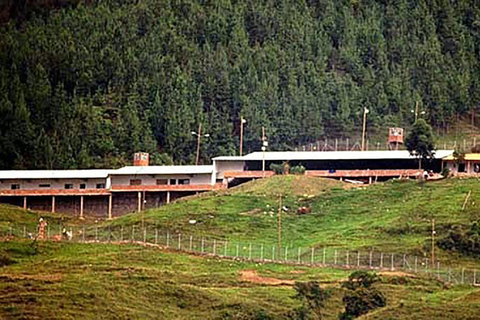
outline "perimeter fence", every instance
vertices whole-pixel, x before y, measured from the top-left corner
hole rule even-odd
[[[401,272],[431,277],[443,282],[455,285],[467,285],[480,286],[480,282],[477,282],[477,270],[458,266],[452,266],[440,261],[431,262],[428,257],[386,252],[349,250],[331,247],[306,247],[282,246],[260,243],[256,241],[230,241],[213,237],[190,235],[168,231],[151,226],[142,227],[138,226],[86,226],[74,227],[48,224],[45,230],[45,241],[57,241],[89,243],[135,244],[152,246],[190,253],[263,263],[277,263],[284,264],[339,268],[357,270],[373,270],[385,272]],[[37,239],[38,235],[37,230],[25,226],[11,225],[6,229],[0,230],[0,238],[4,241],[19,239]]]

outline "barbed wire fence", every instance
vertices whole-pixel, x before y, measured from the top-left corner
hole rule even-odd
[[[480,286],[480,282],[477,278],[477,270],[456,266],[450,266],[443,262],[437,261],[432,262],[428,257],[386,252],[349,250],[331,247],[303,247],[285,246],[279,247],[274,244],[267,244],[256,241],[231,241],[211,237],[190,235],[172,232],[149,225],[142,228],[134,225],[129,227],[117,226],[80,226],[72,227],[68,226],[48,224],[45,231],[45,241],[57,241],[87,243],[135,244],[162,248],[182,252],[262,263],[273,263],[317,267],[328,267],[355,270],[373,270],[383,272],[399,272],[427,276],[452,285],[467,285]],[[4,241],[24,239],[35,240],[38,235],[36,229],[11,224],[8,228],[1,231],[0,238]]]

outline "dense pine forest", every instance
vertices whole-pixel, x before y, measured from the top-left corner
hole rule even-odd
[[[414,117],[410,110],[418,103],[426,118],[438,131],[447,129],[458,116],[469,116],[480,104],[480,2],[475,0],[312,0],[247,1],[227,0],[210,1],[177,0],[18,1],[16,6],[4,1],[0,30],[0,169],[117,167],[131,162],[132,153],[139,150],[150,152],[154,164],[194,163],[197,137],[192,134],[201,123],[209,137],[202,139],[201,157],[204,164],[213,156],[238,154],[240,118],[245,117],[244,151],[254,151],[260,148],[261,127],[265,127],[271,150],[283,150],[324,137],[346,137],[361,128],[363,106],[369,109],[368,130],[382,130],[391,125],[410,126]]]

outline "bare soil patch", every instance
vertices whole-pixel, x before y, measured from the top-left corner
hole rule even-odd
[[[240,279],[243,281],[265,284],[270,285],[292,285],[296,282],[293,280],[287,280],[270,277],[263,277],[258,275],[258,273],[254,270],[242,270],[244,271],[240,271]]]

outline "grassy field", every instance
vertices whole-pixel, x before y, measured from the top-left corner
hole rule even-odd
[[[35,247],[29,242],[0,243],[0,254],[3,266],[0,266],[0,318],[147,318],[180,319],[277,319],[288,318],[292,310],[301,304],[294,297],[293,281],[318,280],[324,288],[331,289],[333,294],[325,309],[326,319],[335,319],[343,309],[341,299],[344,293],[340,285],[348,276],[348,271],[288,266],[272,264],[257,264],[184,255],[131,245],[95,245],[55,243],[40,243]],[[401,274],[383,274],[377,287],[387,296],[387,306],[370,314],[367,319],[439,319],[476,319],[480,305],[480,292],[478,288],[457,286],[449,288],[435,281],[406,277]],[[256,276],[248,278],[241,275],[247,271]]]
[[[294,176],[277,176],[267,179],[254,181],[233,189],[188,198],[169,205],[140,214],[132,214],[118,218],[111,222],[112,227],[139,225],[143,219],[149,225],[179,233],[207,236],[236,241],[275,244],[277,235],[277,214],[281,194],[282,204],[287,209],[282,214],[282,233],[283,243],[295,247],[335,247],[353,250],[370,250],[421,255],[430,253],[431,219],[435,219],[437,238],[444,236],[452,225],[468,225],[473,221],[480,220],[480,196],[478,179],[451,179],[427,183],[420,185],[414,181],[393,181],[362,187],[356,187],[333,180]],[[437,250],[439,258],[462,262],[473,267],[477,260]],[[312,213],[301,215],[297,214],[298,207],[306,205],[312,208]],[[469,191],[473,191],[463,211],[462,206]],[[193,219],[198,222],[193,225],[188,222]]]

